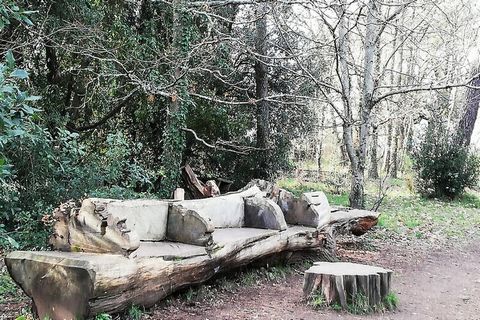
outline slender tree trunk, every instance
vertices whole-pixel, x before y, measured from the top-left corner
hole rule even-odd
[[[379,178],[378,169],[378,155],[377,151],[378,147],[378,127],[376,124],[372,125],[372,141],[370,153],[370,163],[369,178],[373,179],[377,179]]]
[[[345,5],[342,1],[340,5],[336,7],[336,13],[339,20],[337,28],[338,35],[335,40],[337,52],[336,54],[337,64],[337,71],[340,81],[342,89],[342,97],[344,110],[342,128],[343,126],[343,141],[350,163],[350,167],[352,176],[350,196],[349,195],[350,206],[356,208],[361,208],[364,204],[364,166],[359,161],[359,157],[353,141],[353,133],[354,123],[352,110],[351,91],[351,81],[349,73],[349,68],[347,59],[348,43],[348,36],[347,38],[348,29],[345,17]]]
[[[173,89],[168,107],[166,124],[163,136],[163,151],[161,157],[161,161],[164,173],[161,184],[161,196],[168,198],[177,186],[180,179],[180,169],[186,141],[185,134],[182,129],[186,127],[186,115],[189,98],[188,91],[188,83],[185,75],[182,77],[185,61],[187,57],[189,49],[188,33],[190,18],[185,6],[185,0],[174,0],[172,4],[173,12],[173,31],[172,38],[173,56],[175,59],[175,64],[172,68],[172,73],[177,81]]]
[[[393,178],[397,178],[398,174],[398,164],[399,158],[398,154],[400,153],[399,149],[402,145],[399,140],[401,134],[403,123],[403,117],[396,119],[396,128],[394,132],[394,139],[393,148],[391,154],[392,159],[391,160],[391,165],[390,176]],[[399,51],[398,70],[399,70],[396,81],[396,86],[401,88],[402,82],[402,78],[404,51],[402,47],[400,46]],[[401,46],[404,41],[404,36],[402,32],[399,37],[399,42]],[[403,25],[404,17],[402,14],[401,21]]]
[[[387,175],[389,174],[390,170],[391,151],[392,145],[393,122],[393,119],[388,120],[387,131],[387,138],[386,155],[384,165],[384,170]]]
[[[348,152],[351,161],[352,173],[352,181],[351,190],[349,198],[350,206],[354,208],[364,208],[365,204],[364,184],[364,180],[370,123],[372,110],[374,106],[373,101],[373,96],[375,85],[375,68],[377,60],[377,51],[379,47],[377,46],[378,36],[378,28],[377,24],[378,10],[376,0],[369,0],[367,5],[368,9],[364,48],[365,54],[364,58],[363,91],[360,115],[359,144],[355,153]]]
[[[332,110],[332,118],[333,134],[335,135],[337,142],[340,147],[340,153],[341,161],[342,165],[346,164],[348,160],[348,156],[346,150],[345,145],[343,141],[342,133],[340,132],[339,131],[338,124],[336,119],[336,115],[333,109]]]
[[[460,137],[460,143],[466,146],[470,145],[472,135],[477,117],[480,101],[480,89],[469,88],[467,92],[465,113],[463,115],[458,126],[458,129]],[[471,85],[475,87],[480,87],[480,76],[478,76],[472,80]],[[474,75],[479,72],[480,68],[478,68],[474,71]]]
[[[400,127],[400,123],[397,123],[396,127],[395,128],[395,132],[393,140],[393,144],[391,156],[390,177],[395,178],[397,178],[397,174],[398,166],[397,168],[398,162],[398,155],[399,143]]]
[[[378,126],[376,123],[372,123],[372,144],[370,150],[370,161],[369,178],[374,179],[379,179],[378,168]],[[380,71],[382,47],[381,49],[381,43],[378,38],[375,44],[376,55],[375,72],[375,80],[374,86],[377,87],[381,85],[383,76]]]
[[[268,94],[268,77],[267,60],[265,57],[267,54],[266,49],[267,27],[267,4],[262,3],[257,5],[256,15],[257,17],[255,39],[255,47],[257,55],[254,67],[255,72],[256,98],[260,100],[257,103],[256,117],[257,127],[257,138],[256,145],[258,148],[267,149],[269,142],[269,105],[267,101],[263,100]],[[265,151],[261,151],[258,155],[258,159],[257,166],[258,170],[256,174],[259,178],[268,178],[268,153]]]
[[[325,113],[326,105],[322,104],[320,112],[320,123],[318,135],[317,140],[318,138],[317,147],[317,160],[318,172],[320,178],[321,176],[322,166],[321,161],[322,163],[323,147],[324,133],[325,117]]]
[[[391,157],[392,148],[393,128],[393,119],[388,120],[387,133],[387,145],[386,149],[387,151],[384,164],[384,170],[387,175],[390,173]],[[393,71],[395,69],[397,52],[396,53],[397,45],[398,29],[399,28],[395,27],[394,36],[392,46],[392,50],[393,50],[390,67],[390,75],[389,82],[392,87],[395,81],[395,75]],[[389,105],[388,107],[390,115],[392,112],[393,106]]]

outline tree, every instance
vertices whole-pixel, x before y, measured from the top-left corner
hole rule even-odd
[[[268,82],[267,52],[266,48],[267,42],[267,15],[268,9],[267,5],[262,3],[257,6],[256,11],[255,45],[255,52],[257,56],[254,64],[255,76],[255,94],[257,101],[257,112],[256,116],[257,128],[256,132],[257,136],[256,146],[260,149],[266,150],[259,154],[259,165],[258,176],[261,178],[267,178],[267,150],[269,146],[270,124],[270,119],[269,102],[264,99],[268,96]]]
[[[467,90],[465,105],[465,110],[458,125],[458,132],[460,144],[467,146],[470,144],[473,131],[477,118],[478,114],[478,110],[480,105],[480,74],[478,68],[474,70],[473,75],[474,77],[470,84],[470,86]]]
[[[172,76],[174,84],[170,104],[167,110],[167,116],[163,138],[163,152],[161,158],[164,174],[162,178],[162,195],[168,198],[178,185],[180,178],[180,168],[182,163],[185,146],[185,133],[183,130],[186,126],[186,120],[190,98],[188,92],[188,81],[185,69],[188,62],[188,55],[190,48],[192,18],[186,9],[186,2],[183,0],[175,0],[172,4],[173,15],[172,16],[172,56],[176,60],[172,67]]]

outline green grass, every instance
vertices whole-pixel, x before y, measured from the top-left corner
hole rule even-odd
[[[342,190],[340,194],[333,193],[333,188],[324,183],[320,182],[315,182],[303,181],[301,182],[294,178],[285,178],[276,182],[280,187],[292,192],[293,195],[297,197],[306,192],[321,191],[325,193],[330,204],[338,206],[348,206],[349,201],[348,197],[348,193]]]
[[[128,312],[128,316],[129,320],[140,320],[142,317],[143,312],[142,311],[138,306],[134,305],[133,305],[129,308]]]
[[[357,293],[357,294],[353,296],[352,302],[347,304],[347,311],[350,313],[358,315],[363,314],[368,314],[374,312],[375,310],[376,309],[371,306],[370,305],[367,296],[364,295],[360,293]]]
[[[17,295],[18,286],[17,288],[17,286],[9,275],[5,272],[6,273],[0,273],[0,303],[2,303],[10,299],[15,299]]]
[[[326,194],[328,200],[331,205],[338,206],[343,206],[348,207],[349,205],[349,194],[347,193],[343,193],[338,195],[334,194]]]
[[[369,314],[375,312],[387,310],[391,311],[396,309],[398,305],[399,299],[395,293],[389,293],[383,300],[380,304],[374,306],[370,305],[367,297],[363,293],[358,293],[350,300],[348,302],[345,309],[337,302],[328,303],[324,295],[321,291],[317,290],[309,297],[308,302],[309,305],[316,309],[322,309],[329,308],[335,311],[341,311],[343,310],[356,315],[362,315]]]
[[[391,292],[383,299],[383,304],[385,308],[391,311],[395,310],[398,306],[399,300],[398,296],[395,293]]]
[[[95,320],[112,320],[112,316],[106,313],[103,313],[96,315]]]
[[[316,182],[301,182],[294,178],[285,178],[276,182],[280,187],[285,189],[291,192],[296,196],[300,196],[303,192],[320,191],[324,191],[328,189],[324,183]]]
[[[433,233],[450,237],[460,238],[473,235],[480,235],[480,219],[479,208],[480,198],[478,193],[472,191],[460,199],[453,201],[447,201],[435,199],[425,199],[415,195],[405,194],[403,188],[394,188],[388,195],[379,210],[382,214],[378,222],[378,226],[397,233],[401,233],[409,236],[418,238],[427,233]]]
[[[310,296],[309,303],[309,304],[313,306],[314,308],[319,309],[325,308],[327,306],[327,302],[324,295],[321,291],[316,291]]]
[[[480,236],[480,191],[469,190],[461,197],[452,201],[437,199],[426,199],[414,194],[409,186],[409,181],[400,179],[388,179],[386,183],[389,187],[386,195],[379,209],[381,214],[377,226],[392,233],[406,236],[411,239],[422,239],[427,238],[432,234],[446,238],[467,238],[473,235]],[[318,191],[324,191],[331,205],[338,206],[348,206],[348,186],[345,186],[340,194],[336,194],[331,186],[323,182],[299,181],[293,178],[283,178],[277,182],[279,186],[288,190],[296,196],[300,196],[303,192]],[[366,208],[370,209],[376,200],[378,192],[378,181],[368,181],[366,187]]]

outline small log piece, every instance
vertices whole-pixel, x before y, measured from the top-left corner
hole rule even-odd
[[[390,291],[390,285],[393,271],[384,268],[359,264],[342,262],[316,262],[312,267],[305,272],[303,290],[304,296],[308,298],[317,293],[323,295],[326,304],[330,305],[337,302],[345,310],[349,304],[353,304],[360,295],[363,296],[371,307],[375,307],[381,304]]]

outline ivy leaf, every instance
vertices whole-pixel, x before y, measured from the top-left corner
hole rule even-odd
[[[13,54],[11,50],[8,50],[5,56],[6,61],[9,68],[14,68],[15,64],[15,60]]]
[[[27,17],[26,16],[22,16],[22,20],[26,25],[31,26],[33,25],[32,21]]]
[[[14,249],[18,249],[20,247],[17,241],[9,236],[6,237],[7,240]]]
[[[21,136],[25,134],[25,131],[21,129],[15,129],[10,131],[10,135],[13,137]]]
[[[10,75],[13,77],[21,79],[25,79],[28,78],[28,72],[22,69],[15,69]]]
[[[13,93],[14,91],[14,87],[12,86],[7,85],[5,86],[0,87],[0,92],[7,93]]]
[[[37,101],[43,98],[40,96],[29,96],[25,98],[25,101]]]

